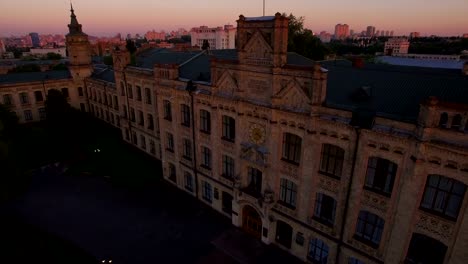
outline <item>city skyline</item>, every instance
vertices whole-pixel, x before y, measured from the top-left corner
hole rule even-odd
[[[294,14],[296,17],[305,16],[305,27],[317,32],[324,31],[333,32],[334,26],[339,23],[345,23],[357,32],[364,30],[370,25],[380,28],[391,28],[395,30],[395,35],[407,35],[414,30],[426,35],[457,36],[467,32],[468,18],[463,12],[468,9],[468,2],[460,0],[449,0],[445,1],[435,0],[416,0],[409,3],[402,0],[395,0],[390,3],[375,3],[371,0],[351,1],[336,0],[313,2],[301,0],[291,0],[286,5],[283,1],[275,0],[266,1],[266,14],[271,15],[277,12]],[[87,0],[81,0],[73,2],[80,23],[86,24],[84,31],[91,35],[102,36],[111,36],[117,33],[128,34],[143,33],[152,29],[169,31],[184,28],[188,29],[202,25],[213,26],[228,24],[234,25],[236,20],[240,14],[247,16],[262,16],[263,0],[250,1],[246,0],[213,2],[206,0],[200,0],[195,3],[187,0],[179,0],[168,2],[161,2],[145,0],[135,0],[131,2],[116,0],[111,4]],[[44,34],[65,33],[67,29],[60,22],[67,18],[67,12],[69,8],[69,2],[62,0],[46,0],[39,2],[28,0],[17,0],[12,4],[3,2],[0,6],[3,11],[0,20],[0,36],[20,35],[35,31]],[[427,21],[438,21],[437,25]],[[30,7],[25,10],[24,6]]]

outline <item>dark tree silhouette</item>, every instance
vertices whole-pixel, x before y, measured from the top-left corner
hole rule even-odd
[[[132,54],[134,54],[136,52],[137,48],[134,41],[130,39],[126,39],[126,47],[127,51],[128,51]]]

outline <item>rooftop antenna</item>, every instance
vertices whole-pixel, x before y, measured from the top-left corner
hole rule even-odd
[[[263,0],[263,16],[265,16],[265,0]]]

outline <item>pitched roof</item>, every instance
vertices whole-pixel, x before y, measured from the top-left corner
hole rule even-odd
[[[287,63],[288,65],[301,66],[313,66],[315,63],[315,61],[301,55],[297,53],[293,52],[288,52],[287,55]]]
[[[430,96],[436,96],[442,101],[446,101],[464,104],[468,104],[468,76],[464,76],[459,70],[410,67],[389,65],[367,64],[362,68],[352,67],[351,62],[342,60],[321,62],[323,67],[329,69],[328,76],[326,104],[331,107],[348,110],[352,110],[363,107],[375,112],[379,116],[410,122],[414,122],[417,118],[419,111],[419,104]]]
[[[94,69],[92,74],[91,76],[92,78],[108,82],[113,83],[115,83],[115,77],[114,70],[106,65],[98,64],[99,65],[94,65]]]
[[[45,72],[37,72],[15,73],[11,73],[3,75],[0,75],[0,84],[19,83],[27,82],[40,81],[67,79],[71,78],[69,71],[47,71]]]
[[[141,53],[137,55],[136,60],[136,66],[139,67],[149,69],[153,69],[155,64],[181,64],[185,62],[200,52],[175,52],[164,49],[158,48],[160,49],[150,49]]]
[[[396,57],[388,56],[383,56],[381,57],[376,57],[377,61],[393,65],[408,66],[420,67],[433,68],[456,69],[462,69],[465,61],[459,60],[451,60],[429,59],[405,58]]]

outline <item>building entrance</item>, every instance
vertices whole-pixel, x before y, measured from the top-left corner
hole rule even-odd
[[[243,209],[243,220],[242,229],[247,233],[253,236],[258,239],[262,238],[261,237],[262,225],[262,220],[259,214],[258,213],[253,207],[249,206],[245,206]]]

